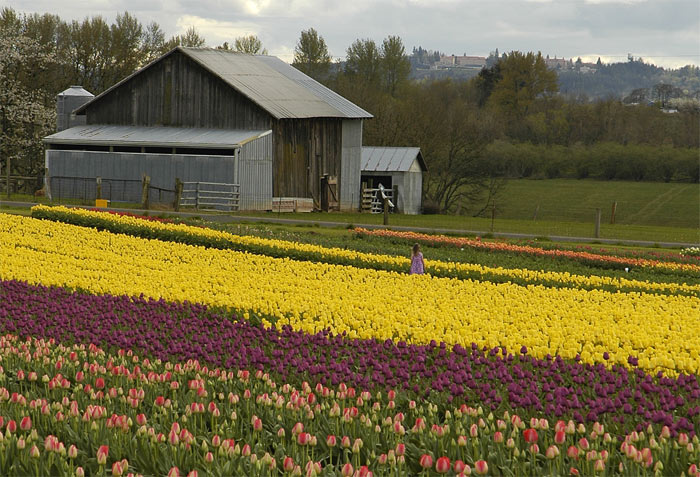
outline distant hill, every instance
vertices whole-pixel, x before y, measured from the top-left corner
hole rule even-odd
[[[700,68],[690,65],[679,69],[668,70],[631,57],[627,62],[605,64],[600,62],[594,63],[553,58],[547,56],[545,62],[558,73],[560,94],[589,99],[589,100],[615,98],[630,104],[638,103],[659,102],[665,106],[672,105],[674,101],[700,101]],[[428,50],[418,47],[409,56],[411,64],[411,78],[420,81],[445,79],[462,80],[466,81],[478,75],[482,68],[478,63],[479,57],[446,55],[438,51]],[[490,55],[482,59],[487,67],[495,63],[499,58],[498,49]]]

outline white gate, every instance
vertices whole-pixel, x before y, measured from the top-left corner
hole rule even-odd
[[[185,206],[194,207],[199,210],[215,210],[238,211],[240,206],[240,184],[234,184],[207,182],[184,182],[180,202],[180,206]]]

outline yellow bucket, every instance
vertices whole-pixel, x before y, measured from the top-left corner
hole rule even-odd
[[[100,208],[106,208],[108,205],[108,200],[104,199],[96,199],[95,202],[95,207]]]

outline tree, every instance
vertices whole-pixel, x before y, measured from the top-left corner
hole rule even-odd
[[[36,176],[42,172],[44,167],[41,138],[53,132],[55,125],[55,109],[49,93],[39,87],[34,79],[52,68],[58,61],[54,52],[34,39],[25,36],[21,24],[14,23],[7,25],[4,10],[0,15],[0,81],[0,158],[6,177],[11,175]]]
[[[235,51],[248,54],[255,55],[261,54],[266,56],[268,53],[267,49],[263,48],[261,40],[255,35],[250,35],[246,36],[237,37],[234,41],[234,47]]]
[[[204,38],[199,34],[194,26],[190,26],[186,31],[184,35],[179,35],[171,37],[164,45],[164,50],[168,51],[178,46],[197,48],[204,47],[206,43]]]
[[[558,91],[557,74],[547,67],[540,53],[535,54],[531,52],[524,54],[514,50],[499,62],[500,77],[494,86],[488,100],[489,103],[507,114],[513,114],[517,117],[523,117],[528,111],[537,98],[548,96]]]
[[[325,41],[317,32],[313,27],[308,30],[302,31],[298,42],[295,48],[294,60],[292,65],[299,70],[317,80],[325,78],[330,68],[331,60]]]
[[[358,39],[347,49],[346,64],[345,68],[347,73],[355,76],[367,84],[374,85],[378,85],[381,73],[382,59],[380,52],[375,42],[370,39]]]
[[[110,83],[115,83],[125,77],[137,70],[141,63],[142,47],[144,32],[142,25],[136,18],[127,12],[117,15],[115,24],[111,25],[111,37],[110,48],[111,52]]]
[[[165,43],[165,36],[159,25],[155,22],[151,22],[146,28],[142,37],[142,57],[141,66],[142,66],[154,60],[164,53]]]
[[[411,70],[411,64],[405,52],[404,46],[400,37],[396,36],[389,36],[382,42],[381,53],[381,70],[384,84],[386,91],[395,96],[398,87],[407,81]]]

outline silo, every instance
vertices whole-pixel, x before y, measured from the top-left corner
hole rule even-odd
[[[57,132],[76,126],[85,124],[86,118],[84,115],[80,116],[76,116],[71,113],[75,110],[92,99],[95,96],[80,86],[72,86],[57,95]]]

